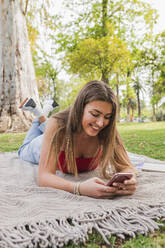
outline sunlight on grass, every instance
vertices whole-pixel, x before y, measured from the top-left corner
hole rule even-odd
[[[0,152],[4,152],[17,151],[22,144],[23,141],[26,134],[24,133],[2,133],[4,134],[0,134]]]
[[[161,160],[165,160],[165,122],[153,122],[149,123],[136,123],[118,124],[118,128],[121,136],[124,142],[126,149],[130,152],[148,156],[152,158],[153,158]]]

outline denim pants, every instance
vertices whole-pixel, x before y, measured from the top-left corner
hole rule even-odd
[[[19,157],[23,160],[36,164],[39,164],[40,154],[41,147],[42,143],[44,130],[45,130],[46,122],[44,122],[40,124],[40,122],[37,117],[33,122],[31,127],[26,136],[22,146],[19,148],[18,153]]]

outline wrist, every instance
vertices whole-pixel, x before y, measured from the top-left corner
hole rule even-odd
[[[77,182],[74,184],[73,193],[77,195],[81,195],[80,192],[80,182]]]

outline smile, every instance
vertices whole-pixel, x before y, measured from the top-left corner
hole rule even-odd
[[[93,129],[96,131],[99,131],[100,129],[101,128],[91,125],[90,125],[92,128]]]

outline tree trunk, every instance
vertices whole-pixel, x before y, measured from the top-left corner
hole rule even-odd
[[[102,78],[101,79],[104,83],[109,84],[109,79],[107,77],[107,73],[106,72],[102,72]]]
[[[137,89],[137,96],[138,110],[138,118],[141,119],[141,109],[140,98],[139,94],[140,96],[139,91],[139,89]]]
[[[118,104],[118,111],[117,120],[119,123],[120,119],[120,106],[119,93],[119,76],[117,72],[116,77],[117,82],[116,87],[117,100]]]
[[[127,121],[131,120],[130,119],[130,101],[128,101],[127,108]]]
[[[19,106],[25,97],[32,97],[39,105],[39,98],[38,91],[35,79],[35,76],[29,44],[26,24],[25,17],[21,8],[20,0],[0,0],[0,132],[11,131],[24,131],[28,129],[32,119],[32,115],[19,109]]]
[[[108,0],[102,0],[102,37],[104,37],[108,35],[107,22],[107,14]],[[109,80],[107,76],[109,74],[105,71],[102,71],[102,81],[103,81],[107,84],[109,84]]]
[[[152,119],[154,123],[156,120],[156,111],[155,104],[152,104],[152,110],[153,114]]]
[[[102,33],[104,37],[107,36],[108,32],[107,25],[106,21],[107,23],[107,12],[108,0],[102,0]]]

